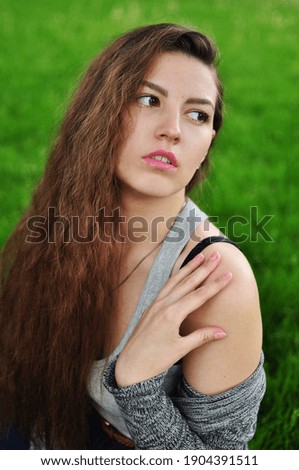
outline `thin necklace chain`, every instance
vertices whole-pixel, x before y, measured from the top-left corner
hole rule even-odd
[[[118,288],[125,283],[128,279],[136,270],[142,263],[145,259],[151,255],[164,241],[174,225],[176,218],[171,225],[170,229],[169,230],[163,239],[151,250],[145,255],[129,273],[118,285],[117,288]],[[187,201],[187,199],[185,199],[185,200],[179,212],[179,213],[183,210],[186,205]]]

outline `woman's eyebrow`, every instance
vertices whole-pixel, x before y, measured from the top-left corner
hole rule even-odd
[[[158,92],[162,95],[166,97],[168,96],[168,91],[160,86],[154,83],[147,80],[142,80],[142,85],[146,86]],[[186,104],[203,104],[211,106],[214,111],[214,106],[211,100],[206,98],[196,98],[191,97],[186,100]]]
[[[186,104],[203,104],[211,106],[214,111],[215,108],[211,100],[210,99],[202,98],[191,98],[193,97],[186,99]]]
[[[142,83],[142,85],[144,85],[158,92],[162,95],[166,97],[168,96],[168,91],[158,85],[152,82],[145,80],[143,80]]]

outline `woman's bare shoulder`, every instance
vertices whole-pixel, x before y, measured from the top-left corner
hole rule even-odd
[[[260,358],[262,342],[262,326],[258,290],[254,274],[248,261],[242,252],[236,247],[227,243],[221,242],[207,246],[202,252],[207,259],[214,251],[220,252],[221,262],[215,271],[209,276],[209,280],[213,280],[226,271],[232,272],[233,278],[226,288],[189,316],[182,325],[182,334],[186,334],[204,326],[211,325],[222,327],[228,335],[225,339],[207,344],[188,354],[184,359],[184,374],[187,381],[193,388],[207,394],[216,394],[228,389],[242,382],[255,370]]]

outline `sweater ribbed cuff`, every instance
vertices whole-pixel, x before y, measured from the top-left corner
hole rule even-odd
[[[156,393],[162,388],[166,372],[160,374],[154,377],[144,381],[133,384],[129,386],[119,388],[116,383],[115,378],[115,368],[119,355],[116,355],[111,361],[106,368],[104,373],[103,380],[104,385],[107,390],[113,395],[115,399],[144,397],[148,396],[152,396]]]

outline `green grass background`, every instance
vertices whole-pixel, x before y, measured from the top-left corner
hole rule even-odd
[[[266,228],[273,241],[269,242],[256,235],[253,223],[227,230],[227,235],[236,239],[245,232],[249,239],[241,245],[251,263],[259,285],[264,327],[264,346],[268,387],[260,412],[257,432],[249,447],[253,449],[299,449],[299,337],[298,314],[298,206],[299,194],[297,188],[299,159],[298,144],[298,77],[299,73],[298,28],[299,0],[196,0],[143,1],[129,0],[50,0],[20,0],[16,1],[0,0],[0,120],[1,154],[0,159],[0,245],[4,243],[29,201],[34,187],[42,173],[50,144],[76,83],[90,61],[105,44],[124,31],[137,26],[157,22],[174,22],[195,26],[215,39],[221,51],[220,72],[225,85],[226,114],[225,123],[213,152],[213,164],[208,181],[204,185],[200,204],[205,211],[219,219],[218,227],[225,227],[226,221],[236,214],[249,219],[251,205],[257,207],[259,219],[268,214],[273,216]]]

